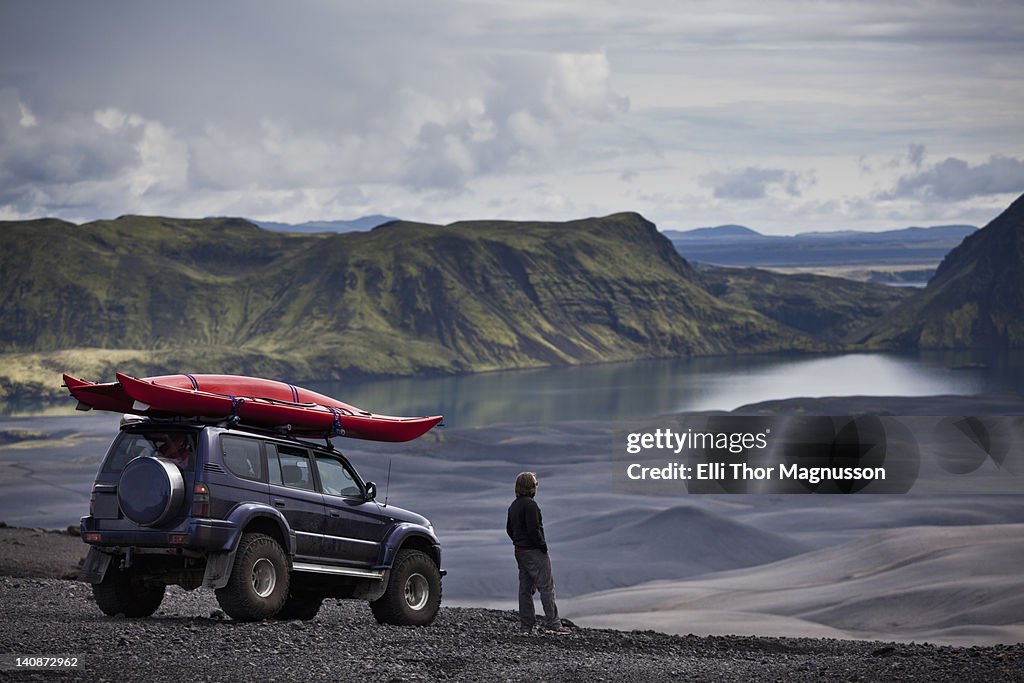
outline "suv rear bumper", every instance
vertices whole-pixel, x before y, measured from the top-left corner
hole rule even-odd
[[[235,523],[227,520],[207,519],[190,519],[187,525],[170,529],[148,529],[144,528],[120,529],[102,529],[102,522],[107,520],[97,520],[91,516],[81,517],[80,527],[82,539],[91,546],[102,547],[186,548],[208,552],[229,551],[233,549],[239,534],[239,529]]]

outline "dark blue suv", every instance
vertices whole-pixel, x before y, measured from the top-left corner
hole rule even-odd
[[[167,585],[214,588],[223,611],[236,620],[313,619],[325,598],[367,599],[378,622],[405,625],[426,625],[433,621],[441,602],[441,549],[430,522],[421,515],[375,501],[375,484],[363,481],[344,455],[330,446],[247,428],[185,424],[136,418],[122,425],[100,468],[93,488],[89,515],[81,519],[82,538],[91,546],[81,576],[92,584],[99,608],[108,615],[149,616],[158,608]]]

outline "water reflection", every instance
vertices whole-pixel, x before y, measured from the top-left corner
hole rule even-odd
[[[373,411],[409,415],[444,413],[448,426],[467,427],[506,422],[541,422],[587,419],[608,420],[690,410],[730,410],[753,402],[803,396],[886,395],[912,396],[1003,392],[1024,393],[1024,354],[1017,352],[994,357],[937,352],[925,354],[851,354],[836,356],[751,356],[660,360],[436,378],[401,379],[355,384],[339,382],[319,383],[311,387]]]

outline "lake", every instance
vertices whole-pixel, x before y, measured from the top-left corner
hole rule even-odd
[[[609,420],[684,411],[731,410],[746,404],[782,398],[854,395],[916,396],[946,394],[961,395],[1008,392],[1024,395],[1024,350],[997,353],[957,352],[886,353],[825,355],[759,355],[668,359],[427,378],[403,378],[354,383],[339,382],[303,383],[308,387],[377,413],[401,415],[443,414],[449,427],[474,427],[498,423],[534,423],[586,419]],[[11,402],[0,405],[0,415],[74,414],[74,402],[55,405]]]
[[[473,427],[498,423],[522,423],[588,419],[609,420],[684,411],[731,410],[750,403],[783,398],[857,395],[918,396],[947,394],[1012,393],[1024,396],[1024,351],[994,353],[947,352],[847,354],[824,356],[773,355],[667,359],[548,369],[498,372],[450,377],[383,380],[356,384],[326,382],[308,386],[375,412],[405,415],[444,414],[448,427]]]

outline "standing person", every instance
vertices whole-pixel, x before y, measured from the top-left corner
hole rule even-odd
[[[514,544],[515,556],[519,570],[519,601],[520,633],[530,634],[535,624],[534,590],[539,591],[544,612],[546,629],[552,634],[567,634],[568,630],[561,626],[555,602],[555,590],[550,560],[543,527],[541,510],[534,500],[537,487],[537,478],[534,472],[522,472],[516,477],[515,488],[516,498],[508,509],[507,532]]]

